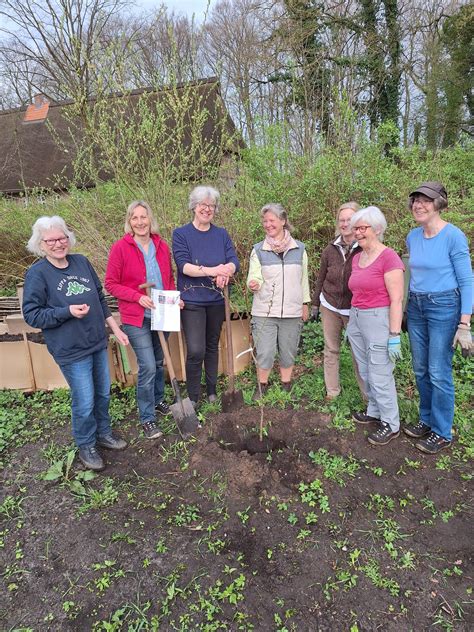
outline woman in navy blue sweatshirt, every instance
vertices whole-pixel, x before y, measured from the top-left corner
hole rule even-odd
[[[101,284],[95,271],[86,257],[68,253],[77,240],[60,216],[48,217],[44,216],[35,221],[27,250],[42,258],[31,266],[26,275],[22,307],[25,320],[30,326],[41,329],[48,349],[59,366],[71,389],[72,423],[72,433],[79,452],[79,458],[87,468],[98,471],[104,469],[105,464],[95,446],[119,450],[127,448],[126,442],[112,433],[109,414],[110,388],[110,378],[107,353],[108,340],[105,325],[105,321],[121,344],[128,345],[128,338],[120,329],[111,314],[104,297]]]
[[[218,344],[222,325],[225,317],[224,300],[222,290],[240,267],[233,244],[230,237],[225,229],[214,225],[212,221],[218,209],[220,196],[217,190],[208,186],[198,186],[191,191],[189,199],[189,209],[193,214],[193,221],[174,230],[172,238],[172,247],[174,259],[178,270],[177,287],[185,304],[182,314],[182,323],[187,346],[186,373],[188,395],[193,402],[197,403],[199,399],[202,367],[204,361],[207,394],[210,402],[216,400],[216,392],[218,361]]]

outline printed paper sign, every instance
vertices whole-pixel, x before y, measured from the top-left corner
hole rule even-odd
[[[150,294],[156,309],[151,309],[151,329],[156,330],[169,332],[176,331],[180,331],[180,291],[172,291],[152,289]]]

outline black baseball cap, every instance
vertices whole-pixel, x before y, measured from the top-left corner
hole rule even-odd
[[[435,181],[423,182],[414,192],[410,193],[410,197],[419,194],[423,194],[431,199],[435,199],[441,197],[447,201],[448,198],[446,189],[442,183]]]

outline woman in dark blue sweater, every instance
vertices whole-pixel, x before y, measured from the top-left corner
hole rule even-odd
[[[207,394],[210,402],[215,401],[218,363],[218,345],[222,324],[225,317],[224,300],[222,290],[240,267],[233,244],[226,230],[211,223],[219,206],[219,192],[210,186],[198,186],[192,190],[189,199],[189,209],[193,214],[193,221],[174,230],[172,240],[173,255],[178,270],[177,287],[185,304],[182,314],[183,328],[187,346],[186,373],[188,394],[191,400],[197,403],[199,399],[202,367],[204,361]]]
[[[31,326],[42,330],[48,349],[60,368],[71,389],[72,421],[72,433],[79,452],[79,457],[87,468],[98,471],[104,469],[105,464],[95,446],[121,450],[127,446],[126,442],[112,433],[109,414],[110,388],[110,377],[108,364],[106,322],[121,344],[128,345],[128,338],[120,329],[111,314],[104,297],[101,284],[93,268],[85,256],[69,254],[69,249],[75,245],[75,237],[60,216],[38,218],[34,225],[31,238],[28,243],[28,251],[42,258],[31,266],[26,275],[22,308],[25,321]]]

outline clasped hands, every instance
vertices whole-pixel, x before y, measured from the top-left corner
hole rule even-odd
[[[230,280],[234,273],[234,266],[229,263],[227,264],[220,264],[214,268],[215,275],[215,283],[217,287],[221,289],[228,285]]]

